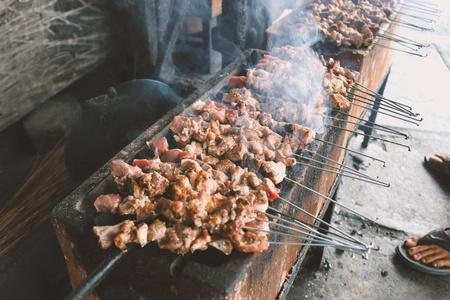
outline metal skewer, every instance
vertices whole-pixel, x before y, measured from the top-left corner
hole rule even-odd
[[[377,36],[383,39],[396,42],[397,43],[401,46],[405,47],[411,50],[416,51],[420,50],[422,47],[423,46],[412,45],[412,44],[408,42],[402,41],[398,39],[381,34],[378,34]]]
[[[356,170],[349,168],[345,169],[345,171],[344,170],[344,165],[338,163],[341,167],[334,166],[311,158],[304,157],[300,155],[296,154],[293,154],[294,156],[314,162],[319,163],[331,168],[336,169],[341,171],[342,172],[338,172],[330,170],[316,166],[308,164],[297,162],[299,164],[326,171],[332,173],[341,175],[347,177],[375,184],[384,186],[389,187],[390,185],[389,183],[385,183],[381,181],[360,172]],[[343,174],[345,173],[343,172],[347,172],[347,174]],[[351,174],[353,175],[349,175],[349,173]]]
[[[409,111],[399,106],[398,105],[393,108],[394,110],[391,109],[393,105],[388,105],[389,103],[384,102],[377,98],[378,97],[370,96],[380,100],[380,102],[376,102],[378,101],[368,98],[364,96],[350,92],[347,93],[351,95],[358,97],[365,100],[369,101],[370,103],[364,102],[367,104],[375,104],[379,103],[378,107],[382,107],[385,110],[398,114],[403,114],[402,116],[409,118],[416,117],[418,117],[420,114],[412,112],[411,110]],[[414,119],[417,121],[421,121],[424,119],[422,118],[420,119]],[[371,94],[363,91],[359,91],[369,95]],[[357,100],[361,102],[363,102],[362,100],[356,99]]]
[[[438,4],[424,1],[414,0],[408,0],[408,2],[419,3],[417,4],[428,6],[432,6],[439,7],[439,5]]]
[[[367,95],[372,98],[363,98],[365,96],[355,94],[356,93],[348,92],[348,94],[353,94],[358,96],[371,102],[375,104],[376,103],[378,102],[380,106],[383,105],[396,110],[405,114],[407,114],[411,116],[417,116],[417,114],[413,112],[411,108],[409,108],[402,106],[398,103],[393,103],[384,99],[380,99],[378,96],[363,90],[355,87],[353,89]],[[377,99],[376,100],[372,99],[373,98]]]
[[[427,31],[434,32],[434,28],[431,28],[420,26],[417,25],[406,21],[402,21],[395,19],[389,19],[389,23],[390,22],[398,24],[398,26],[406,27],[407,28],[416,30],[421,31]]]
[[[435,16],[439,18],[440,18],[439,12],[429,12],[414,8],[410,7],[404,7],[404,10],[407,10],[417,12],[423,14]]]
[[[269,217],[294,226],[301,228],[305,230],[311,231],[321,236],[326,236],[329,240],[331,236],[336,237],[340,242],[347,243],[349,242],[354,243],[368,247],[368,246],[354,238],[351,239],[344,235],[340,235],[329,230],[325,230],[324,228],[321,228],[315,224],[310,224],[302,221],[296,218],[282,213],[275,209],[271,209],[283,217],[276,216],[267,212],[262,212],[255,210],[259,213],[262,213]],[[319,218],[314,219],[319,222],[324,221]],[[326,234],[325,234],[320,231],[326,231]]]
[[[358,240],[354,237],[336,227],[329,223],[317,217],[309,212],[305,210],[293,203],[281,197],[277,198],[295,209],[301,212],[314,219],[316,223],[322,224],[332,229],[338,233],[328,230],[329,235],[339,236],[343,239],[368,247],[368,245],[366,245],[362,242]],[[284,217],[284,218],[289,219],[296,223],[300,223],[309,226],[311,226],[316,229],[321,228],[316,224],[310,224],[302,221],[292,216],[286,214],[270,206],[269,205],[268,209]],[[339,232],[342,236],[338,235]],[[264,213],[267,214],[267,212]]]
[[[439,13],[443,11],[441,10],[428,7],[425,5],[420,6],[416,6],[411,4],[403,3],[402,6],[406,8],[410,8],[417,9],[422,11],[434,13]]]
[[[376,185],[387,187],[390,187],[390,183],[386,183],[373,179],[362,178],[360,177],[354,176],[347,174],[342,173],[344,172],[338,172],[330,170],[320,167],[309,164],[301,163],[299,163],[299,164],[310,167],[316,169],[331,173],[340,175],[346,177],[358,180]]]
[[[355,153],[362,156],[369,158],[375,161],[377,161],[383,163],[383,167],[386,167],[386,162],[382,160],[372,156],[344,147],[340,145],[335,144],[321,139],[319,138],[314,138],[314,140],[330,145],[338,148],[343,149],[350,152]]]
[[[384,35],[389,35],[397,37],[399,40],[403,40],[411,42],[412,44],[417,46],[420,47],[430,47],[430,44],[426,45],[424,45],[418,42],[405,37],[400,36],[400,35],[387,31],[386,32],[385,30]]]
[[[378,99],[381,101],[386,101],[393,104],[407,108],[412,111],[412,107],[409,106],[403,103],[389,99],[378,93],[374,91],[359,83],[355,82],[354,84],[359,86],[368,91],[372,93],[370,93],[357,89],[358,90],[369,95]],[[415,115],[417,116],[421,114],[416,113]]]
[[[366,120],[362,118],[357,117],[348,113],[343,112],[339,110],[335,110],[335,111],[340,113],[340,114],[354,118],[358,120],[367,122],[367,123],[377,126],[388,128],[389,127],[382,126],[376,123]],[[392,129],[391,129],[391,130],[395,131]]]
[[[320,154],[315,151],[305,150],[324,159],[332,162],[342,167],[343,168],[347,169],[351,171],[356,172],[362,176],[366,176],[369,178],[373,178],[369,176],[360,172],[357,170],[340,163],[332,159]],[[307,159],[309,159],[310,158],[305,158]],[[306,157],[302,157],[304,158]]]
[[[409,139],[409,136],[406,134],[390,128],[380,125],[372,123],[374,122],[367,121],[367,123],[370,123],[375,126],[377,126],[380,128],[376,128],[377,130],[399,135],[405,137],[405,139]],[[324,116],[324,117],[333,119],[339,121],[356,125],[361,126],[368,127],[367,125],[363,125],[358,123],[359,122],[354,122],[329,116]]]
[[[366,259],[368,256],[369,249],[363,249],[356,247],[348,246],[336,243],[322,242],[323,243],[317,242],[295,242],[273,241],[269,241],[269,244],[284,245],[308,246],[325,247],[330,246],[346,251],[348,251],[362,255]],[[297,238],[303,240],[306,238],[299,235],[291,234],[276,230],[273,229],[270,231],[262,229],[244,226],[245,229],[250,229],[250,230],[263,232],[271,234],[277,234],[293,238]],[[313,241],[316,239],[312,238],[310,239]]]
[[[362,90],[356,87],[354,87],[354,89],[379,100],[380,102],[381,103],[395,107],[400,110],[404,111],[406,113],[411,114],[416,116],[420,115],[418,113],[414,113],[412,112],[413,108],[403,103],[389,99],[383,96],[378,93],[373,91],[365,86],[355,82],[354,84],[364,89],[365,90]]]
[[[361,134],[361,135],[376,139],[382,141],[400,146],[405,147],[409,150],[407,151],[411,151],[411,150],[410,146],[399,143],[381,138],[370,135],[365,133],[361,133],[356,131],[351,130],[336,126],[332,125],[327,125],[334,128],[339,129],[356,134]]]
[[[401,112],[397,112],[384,107],[372,108],[362,105],[355,103],[354,102],[355,99],[359,102],[370,105],[375,103],[366,102],[360,99],[364,100],[368,99],[364,97],[359,95],[353,94],[351,94],[352,97],[348,97],[346,98],[353,101],[350,105],[353,105],[368,109],[372,111],[376,111],[382,114],[402,120],[412,123],[417,124],[415,125],[420,126],[416,123],[414,122],[410,122],[413,121],[420,122],[424,119],[423,118],[419,119],[414,118],[414,116],[401,114]],[[386,112],[393,113],[394,115],[390,114]],[[359,99],[353,97],[357,97],[361,98]],[[411,120],[407,121],[406,119]],[[380,111],[380,109],[382,110],[384,111]]]
[[[275,216],[268,213],[262,212],[264,214],[272,218],[280,221],[291,226],[289,226],[288,226],[273,221],[267,220],[257,217],[254,219],[268,223],[272,225],[297,232],[301,234],[311,235],[310,232],[312,232],[317,235],[314,237],[310,237],[298,236],[301,238],[307,240],[312,240],[310,241],[318,240],[326,242],[335,242],[340,245],[344,245],[348,243],[348,241],[342,240],[339,238],[332,238],[326,234],[320,232],[311,227],[306,226],[301,223],[295,223]],[[247,226],[243,228],[250,229],[256,229],[252,227]],[[289,227],[294,226],[301,229],[298,229],[291,227]],[[359,243],[360,246],[363,243]],[[273,229],[275,228],[270,228]]]
[[[274,222],[274,223],[281,227],[286,227],[291,230],[301,234],[294,234],[285,232],[272,228],[269,230],[247,226],[243,226],[244,229],[262,232],[270,234],[276,234],[288,237],[304,240],[311,242],[291,242],[273,241],[269,241],[270,244],[276,244],[303,245],[316,246],[323,247],[330,246],[346,251],[348,251],[360,254],[363,256],[367,253],[369,249],[350,245],[344,243],[334,242],[329,239],[324,239],[316,236],[312,236],[306,232],[278,224]],[[266,222],[271,222],[263,219],[255,218]]]
[[[373,43],[374,46],[378,46],[384,48],[401,52],[412,55],[417,56],[424,58],[425,58],[429,55],[426,54],[424,55],[407,51],[402,50],[400,49],[394,48],[379,44],[380,43]]]
[[[322,164],[324,164],[329,167],[337,169],[344,169],[349,172],[359,176],[367,178],[373,180],[377,180],[372,177],[368,175],[362,173],[355,169],[349,167],[325,156],[321,155],[320,154],[316,152],[310,151],[310,153],[311,153],[334,163],[338,165],[339,167],[334,166],[318,160],[308,157],[303,156],[296,154],[292,154],[295,156],[299,157],[299,158]]]
[[[406,13],[402,12],[397,12],[397,14],[404,15],[408,17],[415,18],[415,19],[419,19],[421,21],[429,23],[436,23],[436,20],[429,18],[427,18],[419,16]]]
[[[379,107],[377,108],[381,109],[397,114],[401,114],[399,115],[409,118],[414,117],[417,115],[411,112],[406,112],[403,110],[393,110],[389,108],[388,108],[384,106],[392,107],[388,105],[382,106],[385,105],[380,103]],[[372,105],[376,104],[376,101],[369,98],[365,97],[361,95],[356,94],[349,92],[347,94],[352,95],[350,96],[361,98],[359,99],[351,98],[349,96],[349,99],[356,100],[363,103]],[[369,101],[367,102],[360,100],[361,99],[363,99]],[[416,119],[414,120],[419,121],[421,121],[422,120]]]
[[[354,103],[349,104],[352,105],[356,106],[372,111],[376,111],[381,114],[400,120],[411,123],[416,125],[419,126],[419,124],[412,121],[416,121],[418,122],[422,121],[422,119],[418,120],[411,117],[405,116],[404,117],[408,119],[406,119],[402,118],[396,115],[389,114],[385,112],[381,111],[380,111],[377,109],[370,108],[366,106],[361,105]],[[349,98],[353,100],[359,100],[357,99]],[[333,110],[335,110],[334,108]],[[411,120],[408,120],[409,119]]]
[[[377,224],[377,222],[366,216],[356,211],[337,201],[318,192],[302,184],[287,177],[285,177],[286,180],[299,186],[321,197],[330,201],[355,214],[376,224]]]
[[[287,242],[273,241],[269,241],[269,244],[284,245],[306,246],[312,246],[321,247],[332,246],[334,245],[328,244],[311,243],[291,242]],[[369,250],[365,250],[364,252],[354,251],[353,252],[353,248],[348,248],[350,249],[342,249],[343,251],[347,250],[354,253],[359,254],[364,258],[367,259],[368,257]]]

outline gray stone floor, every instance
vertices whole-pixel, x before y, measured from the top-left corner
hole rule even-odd
[[[366,159],[359,166],[368,174],[391,184],[389,188],[377,186],[344,177],[336,198],[342,203],[372,218],[378,218],[380,224],[372,227],[359,218],[336,206],[331,222],[341,229],[354,233],[361,240],[367,243],[373,242],[375,246],[368,259],[346,252],[342,253],[332,248],[325,248],[320,267],[312,269],[305,267],[300,271],[286,299],[448,299],[450,295],[450,276],[440,277],[425,275],[406,266],[398,260],[395,254],[395,247],[408,237],[424,234],[434,229],[450,225],[450,179],[443,177],[424,167],[423,162],[424,155],[437,152],[450,153],[450,97],[447,89],[450,84],[450,1],[435,0],[444,11],[437,23],[433,25],[435,32],[421,32],[403,29],[398,34],[431,45],[420,53],[428,54],[427,59],[395,51],[391,72],[384,95],[389,98],[408,104],[424,118],[419,127],[381,115],[377,119],[377,123],[394,127],[410,135],[410,140],[377,132],[384,138],[412,146],[410,153],[406,148],[387,143],[373,140],[367,149],[361,149],[362,136],[357,136],[351,141],[350,148],[376,157],[386,161],[386,168],[379,162]],[[345,162],[349,165],[355,164],[354,156],[348,154]],[[382,275],[383,270],[388,270],[387,275]]]

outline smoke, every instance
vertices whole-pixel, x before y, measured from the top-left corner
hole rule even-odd
[[[285,45],[300,46],[305,46],[310,47],[322,39],[321,35],[319,33],[319,27],[311,12],[309,12],[306,6],[305,0],[301,1],[289,0],[281,0],[279,1],[269,1],[268,5],[269,5],[268,9],[277,16],[267,35],[267,49],[270,49],[274,47],[280,47]]]
[[[295,47],[289,46],[277,47],[273,48],[269,55],[267,55],[253,68],[248,70],[247,75],[247,84],[252,88],[262,95],[261,99],[263,103],[261,107],[263,111],[271,114],[276,120],[292,123],[296,123],[310,128],[319,133],[324,131],[321,115],[323,109],[322,105],[324,96],[324,91],[322,86],[324,74],[324,66],[320,60],[313,51],[306,47]]]
[[[268,1],[268,9],[275,15],[282,14],[285,9],[289,9],[293,11],[281,19],[275,21],[267,31],[266,47],[270,51],[268,59],[264,59],[257,65],[255,70],[264,70],[270,73],[268,81],[272,81],[270,95],[283,99],[286,104],[283,113],[278,115],[286,122],[298,123],[309,127],[319,133],[325,131],[321,115],[324,109],[322,105],[325,94],[322,84],[325,72],[323,63],[311,47],[322,40],[318,25],[313,16],[305,7],[304,1],[282,0],[280,1]],[[272,109],[273,112],[280,111],[280,108]],[[266,79],[257,78],[261,81]]]
[[[321,132],[318,120],[318,105],[322,100],[323,67],[320,61],[309,48],[320,39],[318,26],[313,17],[303,6],[305,1],[291,0],[266,0],[222,1],[222,14],[218,13],[213,1],[199,0],[187,5],[187,1],[175,6],[176,1],[161,1],[155,9],[154,31],[151,27],[146,29],[149,36],[153,31],[158,42],[158,60],[161,64],[156,67],[156,73],[153,77],[175,86],[180,93],[185,94],[204,82],[238,57],[245,48],[263,48],[263,43],[268,50],[286,45],[301,48],[295,50],[294,57],[282,57],[283,52],[278,55],[282,60],[280,70],[263,63],[261,68],[272,74],[272,90],[268,97],[284,98],[289,103],[279,115],[284,115],[283,119],[288,122],[299,122]],[[151,17],[148,12],[150,8],[135,0],[129,0],[124,2],[116,1],[118,8],[123,9],[136,16],[135,23],[140,24]],[[272,20],[276,20],[286,8],[294,11],[288,16],[271,26]],[[276,29],[283,34],[264,34],[268,27]],[[245,27],[244,37],[237,36],[243,33],[238,30],[240,21]],[[245,22],[239,17],[246,16]],[[239,7],[246,3],[247,7]]]

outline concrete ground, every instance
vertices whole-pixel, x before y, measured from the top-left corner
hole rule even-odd
[[[423,274],[405,265],[396,257],[395,247],[409,237],[422,235],[432,230],[450,225],[450,178],[442,176],[426,168],[423,163],[424,155],[437,152],[450,153],[450,97],[447,89],[450,84],[450,2],[443,0],[435,0],[444,11],[436,24],[432,24],[435,32],[420,32],[402,28],[399,35],[424,43],[431,43],[430,47],[422,49],[421,54],[428,54],[427,59],[395,51],[391,72],[384,95],[389,98],[409,105],[424,118],[419,127],[415,125],[380,115],[375,122],[392,127],[411,136],[409,140],[380,132],[376,132],[383,138],[411,146],[411,152],[407,148],[388,143],[372,140],[367,149],[361,149],[362,135],[354,137],[350,144],[350,148],[386,161],[386,167],[381,163],[362,157],[362,163],[353,155],[347,155],[346,163],[360,168],[367,174],[391,184],[388,188],[374,185],[344,177],[336,198],[342,203],[373,219],[378,218],[379,225],[372,225],[336,206],[331,222],[341,229],[353,234],[362,241],[376,245],[367,259],[348,252],[337,251],[333,248],[325,248],[319,264],[315,267],[312,261],[318,257],[312,250],[308,257],[312,257],[300,271],[286,299],[448,299],[450,295],[450,276],[437,277]]]

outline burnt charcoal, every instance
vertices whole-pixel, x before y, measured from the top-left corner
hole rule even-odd
[[[100,213],[99,215],[93,218],[94,225],[97,226],[104,226],[117,224],[117,215],[108,213]]]
[[[170,132],[165,136],[169,146],[169,150],[170,149],[178,148],[177,142],[175,140],[174,135]]]
[[[151,159],[155,157],[155,154],[151,149],[145,148],[143,149],[137,153],[134,159]]]
[[[229,256],[218,250],[210,246],[207,250],[203,251],[197,251],[193,253],[191,257],[193,261],[195,261],[203,265],[205,265],[211,267],[217,267],[223,264],[227,261],[229,260],[230,256]]]
[[[237,196],[241,193],[240,192],[239,190],[231,190],[233,191],[229,191],[226,195],[228,197],[233,196]]]

